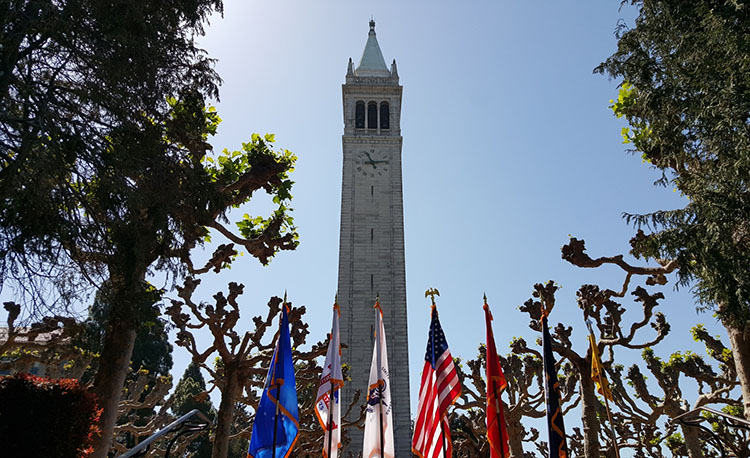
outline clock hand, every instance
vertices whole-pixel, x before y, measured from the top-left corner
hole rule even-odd
[[[373,160],[369,152],[365,151],[365,153],[367,156],[370,162],[374,161]]]

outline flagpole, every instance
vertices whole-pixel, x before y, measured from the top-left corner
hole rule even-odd
[[[378,372],[378,384],[377,388],[379,392],[378,394],[379,416],[380,453],[380,457],[384,458],[384,441],[383,418],[383,407],[382,400],[384,392],[383,387],[380,383],[380,377],[382,369],[381,352],[380,338],[382,338],[380,331],[382,326],[382,309],[380,309],[379,298],[379,293],[376,296],[376,301],[377,311],[380,315],[379,325],[376,331],[377,332],[376,345],[376,349]]]
[[[619,449],[617,443],[613,420],[611,412],[609,405],[607,394],[603,395],[605,403],[605,407],[607,414],[608,420],[610,424],[610,431],[613,448],[616,454],[616,458],[620,458]],[[596,340],[594,336],[590,321],[586,318],[586,323],[589,331],[592,338],[593,345],[596,345]],[[597,377],[598,378],[599,386],[601,386],[603,391],[604,384],[602,382],[602,376],[601,371],[603,371],[603,367],[600,367]],[[594,353],[595,350],[592,347],[592,358],[597,357]]]
[[[276,383],[275,385],[277,390],[276,403],[275,417],[274,422],[273,441],[272,454],[272,458],[276,458],[275,457],[277,438],[277,433],[279,416],[280,390],[280,384]],[[275,364],[274,366],[274,372],[275,370]]]
[[[334,390],[333,367],[329,368],[330,388],[329,396],[328,417],[328,458],[331,458],[332,436],[333,396]],[[334,313],[336,313],[336,306],[338,305],[337,294],[334,303]],[[330,339],[333,339],[333,335],[332,333],[329,339],[329,346],[330,344]]]
[[[327,456],[330,458],[331,457],[332,435],[332,418],[333,402],[334,386],[333,379],[331,376],[330,385],[329,399],[328,418],[328,452]]]
[[[276,406],[274,420],[274,425],[272,449],[272,458],[275,458],[277,438],[277,433],[279,416],[280,392],[280,384],[276,380],[276,360],[278,357],[278,353],[272,362],[273,368],[273,381],[277,391],[275,404]],[[280,318],[279,319],[279,333],[277,339],[277,350],[280,346],[278,341],[281,337],[282,325],[284,309],[286,307],[287,299],[287,292],[285,291]]]
[[[445,433],[442,418],[440,418],[439,421],[441,433],[442,443],[443,458],[450,458],[446,456],[446,444]],[[436,364],[435,357],[435,353],[434,334],[431,325],[430,333],[431,345],[432,352],[431,359],[431,363],[433,366]],[[431,307],[431,313],[436,310],[436,304],[434,298],[435,294],[440,294],[434,289],[429,289],[426,293],[426,295],[430,295],[432,304]]]
[[[504,442],[502,432],[502,426],[500,423],[499,418],[496,418],[497,427],[499,432],[500,442],[500,457],[503,458],[505,457],[504,452]],[[496,410],[499,416],[501,405],[498,399],[498,396],[495,390],[494,383],[493,384],[493,391],[495,391],[495,398]]]
[[[491,384],[492,390],[495,395],[495,403],[497,415],[499,417],[500,413],[500,409],[502,404],[499,401],[499,396],[496,391],[495,381],[491,379],[487,380]],[[504,443],[502,431],[502,425],[497,417],[496,422],[500,440],[500,457],[505,458],[504,451]],[[486,292],[483,297],[484,301],[484,305],[489,309],[487,302]],[[493,341],[494,346],[494,332],[492,333]],[[486,357],[486,364],[489,364],[489,361]],[[488,341],[485,345],[489,345]]]

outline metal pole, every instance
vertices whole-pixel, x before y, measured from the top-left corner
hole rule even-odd
[[[605,403],[605,407],[610,425],[610,433],[613,447],[616,457],[620,458],[619,449],[617,443],[614,425],[609,404],[602,378],[603,367],[600,367],[597,376],[599,385],[604,393],[603,395]],[[586,322],[592,341],[592,345],[596,345],[596,341],[591,324],[590,320],[586,318]],[[592,360],[598,356],[598,348],[592,348]]]
[[[283,314],[284,314],[287,301],[287,292],[285,291],[284,297],[282,305],[281,315],[279,318],[279,331],[277,340],[276,349],[272,362],[272,382],[271,387],[276,386],[276,399],[275,403],[276,407],[275,411],[272,450],[272,458],[275,458],[277,438],[278,420],[279,420],[280,388],[281,384],[276,381],[276,366],[279,356],[278,352],[280,348],[280,343],[282,328]]]
[[[275,385],[277,390],[276,397],[276,406],[274,423],[273,440],[272,457],[275,458],[276,447],[277,439],[277,434],[279,415],[280,391],[280,384],[276,383]],[[275,370],[275,364],[274,366],[274,372]]]
[[[382,386],[380,383],[380,377],[379,376],[377,390],[378,390],[379,416],[380,449],[380,457],[382,458],[385,456],[384,451],[384,440],[383,417],[383,405],[382,403],[384,391],[384,380]],[[382,311],[379,306],[379,294],[376,299],[378,318],[378,327],[376,331],[376,350],[378,370],[378,376],[381,375],[382,367],[382,360],[380,340],[381,336],[382,318]]]
[[[604,396],[605,402],[605,406],[608,418],[610,425],[610,430],[612,438],[613,443],[613,447],[617,458],[620,458],[619,449],[617,444],[616,437],[613,420],[609,405],[607,396]],[[601,386],[601,376],[599,376],[600,382]]]
[[[498,414],[497,425],[500,441],[500,454],[501,458],[505,458],[504,451],[504,443],[502,431],[502,425],[500,422],[500,414],[502,406],[502,402],[500,400],[500,396],[497,392],[495,380],[488,376],[488,387],[491,388],[491,392],[495,394],[495,401],[496,411]],[[484,302],[484,306],[489,311],[486,294],[483,295]],[[489,330],[492,337],[494,347],[494,335],[490,326]],[[486,364],[489,368],[489,359],[486,357]],[[489,395],[490,390],[488,389],[487,395]],[[488,341],[485,345],[489,345]],[[490,319],[492,319],[491,314],[490,315]]]
[[[440,419],[439,417],[439,422],[441,431],[442,443],[442,447],[443,457],[447,458],[446,447],[446,441],[444,428],[442,419],[442,415]],[[431,363],[434,369],[436,364],[435,357],[435,351],[434,334],[431,322],[430,334],[432,355],[431,356]],[[436,308],[433,296],[433,302],[432,306],[431,313],[436,313]]]
[[[197,409],[194,409],[189,412],[168,425],[137,445],[136,447],[121,455],[117,458],[132,458],[145,451],[153,443],[160,438],[173,431],[179,428],[194,415],[201,419],[205,425],[207,430],[211,423],[211,422],[204,414]]]
[[[498,427],[500,442],[500,457],[505,458],[504,451],[504,444],[502,432],[502,426],[500,422],[499,414],[502,407],[502,405],[499,401],[496,391],[494,381],[493,384],[493,391],[495,394],[495,398],[496,410],[498,413],[497,423]]]
[[[332,369],[330,374],[331,378],[330,383],[331,387],[330,388],[329,398],[328,421],[328,457],[331,458],[332,440],[332,416],[333,412],[332,411],[333,403],[334,385],[332,375],[333,370]]]

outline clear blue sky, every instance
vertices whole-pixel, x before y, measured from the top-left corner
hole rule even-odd
[[[618,269],[581,270],[561,260],[560,249],[570,235],[585,239],[591,256],[626,253],[634,231],[622,221],[621,212],[645,212],[684,205],[678,193],[651,185],[659,177],[635,156],[627,154],[620,135],[622,124],[607,108],[618,84],[591,71],[615,49],[614,29],[619,18],[632,19],[632,11],[618,11],[620,2],[411,2],[287,1],[269,2],[229,0],[223,18],[215,17],[201,43],[218,62],[216,67],[224,80],[218,111],[224,120],[213,142],[217,149],[237,147],[253,133],[275,132],[278,144],[300,156],[294,175],[294,215],[301,237],[297,251],[280,253],[266,269],[246,257],[204,287],[205,297],[231,280],[245,283],[242,324],[252,329],[251,315],[262,313],[269,296],[288,292],[292,303],[307,306],[311,342],[324,339],[330,327],[331,304],[336,291],[343,128],[341,90],[349,57],[358,63],[367,37],[368,21],[374,15],[379,42],[387,63],[396,58],[404,91],[402,115],[405,233],[412,403],[414,412],[429,318],[427,287],[440,289],[438,304],[443,326],[454,357],[472,358],[485,333],[480,300],[485,291],[495,316],[495,333],[499,350],[505,354],[510,338],[523,335],[532,346],[536,336],[517,307],[529,297],[534,283],[554,279],[562,286],[551,320],[575,325],[574,349],[584,352],[587,342],[574,292],[585,282],[618,289],[624,277]],[[667,284],[662,308],[674,330],[656,352],[665,356],[678,349],[702,352],[686,331],[700,321],[720,332],[710,314],[697,314],[688,291],[675,292]],[[641,307],[628,296],[623,304],[633,310],[625,316],[637,320]],[[187,363],[186,353],[175,349],[177,377]],[[624,363],[640,357],[621,353]],[[268,208],[256,202],[249,213]],[[573,427],[581,420],[565,419]]]

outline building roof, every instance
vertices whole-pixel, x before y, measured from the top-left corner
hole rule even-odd
[[[355,71],[355,76],[380,77],[389,77],[391,74],[386,65],[376,37],[375,29],[375,20],[370,20],[370,30],[368,34],[368,39],[359,64]]]

